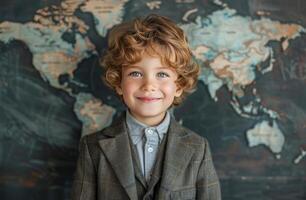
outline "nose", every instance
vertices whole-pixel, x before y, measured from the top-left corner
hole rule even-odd
[[[156,90],[157,86],[157,85],[154,79],[150,77],[145,77],[143,80],[142,90],[145,91],[151,92]]]

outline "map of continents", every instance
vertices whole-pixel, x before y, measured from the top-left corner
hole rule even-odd
[[[257,12],[258,18],[253,18],[241,14],[229,4],[217,0],[207,3],[207,9],[201,13],[202,6],[194,0],[175,0],[176,9],[183,11],[175,19],[187,35],[194,55],[202,70],[199,81],[208,90],[205,94],[200,88],[196,93],[200,96],[209,95],[209,99],[217,105],[223,106],[228,105],[235,115],[251,123],[247,126],[238,126],[236,131],[245,135],[246,141],[241,141],[252,147],[265,145],[278,160],[283,160],[297,165],[301,163],[306,155],[306,146],[305,141],[293,141],[285,136],[292,134],[286,132],[286,127],[294,124],[291,130],[300,129],[305,131],[305,110],[297,108],[295,110],[301,118],[295,120],[293,110],[267,102],[266,97],[262,92],[264,87],[273,92],[273,88],[268,85],[263,85],[261,80],[271,76],[284,54],[289,51],[293,43],[298,39],[305,36],[306,29],[300,22],[282,22],[269,18],[269,13]],[[172,16],[171,5],[165,1],[100,0],[63,0],[36,10],[31,20],[23,23],[17,21],[5,20],[0,22],[0,43],[7,47],[14,45],[17,40],[26,46],[32,55],[31,61],[43,82],[55,89],[62,92],[71,99],[73,113],[81,123],[81,131],[83,136],[102,129],[110,124],[113,117],[123,108],[113,102],[113,94],[107,91],[101,95],[104,99],[92,92],[90,83],[91,75],[81,79],[78,74],[84,69],[83,65],[93,57],[98,58],[105,47],[105,42],[109,29],[123,21],[132,18],[139,13],[143,15],[147,14],[144,10]],[[51,134],[46,131],[39,131],[34,125],[27,128],[44,141],[53,146],[64,148],[69,147],[68,143],[76,136],[59,134]],[[24,114],[9,103],[10,99],[4,97],[4,106],[0,109],[8,110],[15,118]],[[0,137],[15,140],[28,137],[21,137],[8,131],[3,133]],[[1,87],[10,88],[9,76],[2,76]],[[283,157],[286,146],[292,147],[296,153]],[[217,168],[221,177],[227,177],[222,167],[218,168],[218,153],[216,157]],[[232,138],[237,138],[237,133],[229,132],[221,139]],[[29,118],[25,115],[21,117],[25,124],[32,124]],[[0,55],[0,63],[5,63],[8,58],[5,54]],[[188,117],[181,117],[180,122],[188,126]],[[202,114],[210,119],[214,116],[213,111]],[[92,40],[93,32],[103,40]],[[292,72],[289,67],[281,69],[283,73]],[[92,24],[85,20],[88,13],[92,19]],[[204,106],[204,102],[197,102],[200,108]],[[57,120],[65,124],[68,119]],[[223,93],[228,94],[229,98],[224,99]],[[180,117],[180,111],[183,107],[176,111]],[[212,139],[212,147],[216,146]],[[97,60],[93,65],[99,65]],[[2,68],[10,69],[8,65]],[[5,92],[0,95],[8,96]],[[184,10],[184,6],[191,9]]]
[[[268,115],[272,122],[270,125],[267,120],[263,120],[255,125],[254,128],[247,131],[247,137],[250,147],[262,144],[267,145],[274,154],[279,158],[285,141],[284,136],[279,128],[278,123],[279,116],[277,112],[263,106],[260,102],[260,97],[257,93],[255,87],[253,90],[253,97],[242,105],[239,99],[244,97],[244,88],[252,83],[256,80],[256,70],[262,74],[272,72],[274,60],[273,51],[271,47],[266,46],[270,40],[281,41],[283,50],[287,49],[289,45],[289,41],[301,35],[301,33],[306,31],[303,27],[296,24],[284,24],[265,18],[254,20],[236,15],[236,11],[232,9],[227,8],[215,12],[211,15],[204,18],[198,17],[195,23],[183,25],[182,27],[188,34],[195,57],[202,62],[206,63],[203,67],[203,72],[200,78],[208,87],[211,97],[217,101],[216,91],[224,85],[232,92],[232,97],[231,104],[236,112],[243,117],[250,118],[257,118],[264,114]],[[264,68],[258,68],[259,64],[269,59],[269,64]],[[241,31],[236,30],[238,26]]]

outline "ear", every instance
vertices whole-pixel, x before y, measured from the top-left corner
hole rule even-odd
[[[176,91],[174,96],[176,97],[180,97],[182,95],[183,91],[183,89],[179,87],[176,89]]]
[[[122,90],[120,86],[116,86],[116,90],[117,94],[122,95],[123,94]]]

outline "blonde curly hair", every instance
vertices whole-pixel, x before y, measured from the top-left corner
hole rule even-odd
[[[182,96],[174,98],[173,105],[179,105],[187,95],[189,93],[195,88],[200,71],[200,68],[196,62],[194,62],[191,51],[189,48],[187,38],[182,29],[169,19],[165,17],[154,14],[151,14],[144,18],[137,18],[132,21],[123,23],[116,26],[110,31],[108,39],[108,48],[101,60],[101,64],[105,69],[102,79],[110,88],[115,89],[120,86],[122,77],[122,67],[128,66],[139,62],[145,53],[152,56],[156,56],[160,57],[162,63],[170,67],[175,70],[178,76],[176,81],[177,87],[183,90]]]

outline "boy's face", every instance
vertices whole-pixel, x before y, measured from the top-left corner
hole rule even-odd
[[[179,97],[182,93],[182,89],[178,88],[175,82],[177,78],[177,73],[170,68],[162,64],[160,57],[154,57],[144,54],[141,60],[133,65],[122,68],[122,78],[120,87],[116,88],[117,94],[122,95],[125,103],[128,107],[130,112],[137,120],[150,126],[158,125],[163,119],[167,110],[172,104],[175,97]]]

